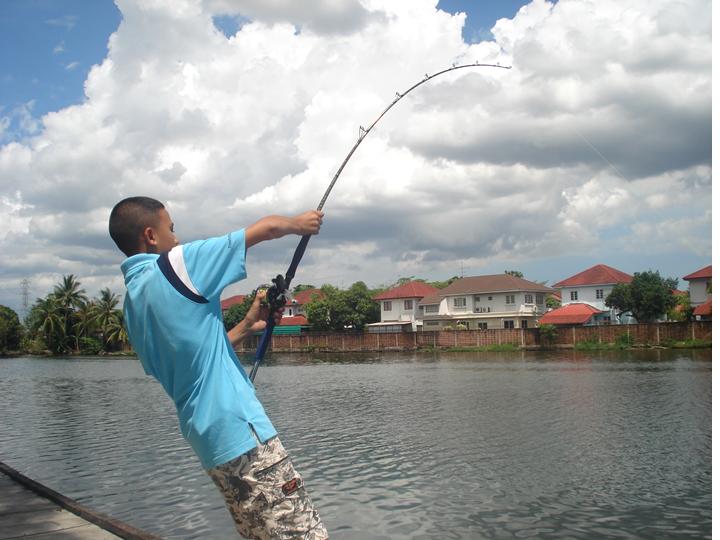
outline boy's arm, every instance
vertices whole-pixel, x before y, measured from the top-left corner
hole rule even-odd
[[[263,218],[246,228],[245,233],[245,243],[246,249],[261,242],[282,237],[289,234],[294,234],[302,236],[309,234],[318,234],[322,222],[323,212],[311,210],[293,217],[277,216],[278,215],[268,216]]]
[[[245,318],[234,327],[227,332],[228,337],[234,349],[240,344],[252,333],[264,330],[268,313],[268,309],[263,307],[261,303],[265,297],[265,291],[257,293],[253,302]],[[279,323],[284,309],[279,309],[274,315],[277,324]]]

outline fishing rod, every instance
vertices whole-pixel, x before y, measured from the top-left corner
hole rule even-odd
[[[279,273],[272,281],[272,285],[267,289],[265,301],[269,307],[270,311],[263,334],[256,351],[254,364],[249,376],[250,380],[254,381],[256,374],[263,359],[276,323],[274,317],[275,312],[285,306],[289,293],[289,288],[298,266],[304,254],[311,235],[303,235],[294,253],[292,260],[284,277]],[[440,75],[459,69],[475,67],[485,67],[505,69],[511,69],[511,67],[498,64],[483,64],[475,61],[475,63],[458,65],[454,64],[449,68],[437,72],[431,75],[425,74],[424,78],[400,94],[396,92],[395,98],[367,128],[360,126],[358,138],[338,169],[318,205],[316,210],[321,211],[329,195],[346,165],[358,147],[374,127],[395,104],[419,86]]]

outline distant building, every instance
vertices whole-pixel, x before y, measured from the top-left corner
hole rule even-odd
[[[621,321],[616,310],[605,305],[605,299],[618,283],[631,283],[633,276],[603,264],[598,264],[557,283],[552,287],[560,289],[562,306],[573,304],[586,304],[603,313],[593,315],[594,324],[613,324],[635,322],[631,317],[625,315]]]
[[[712,281],[712,265],[709,265],[703,268],[683,277],[683,279],[689,282],[689,288],[690,302],[691,306],[695,307],[705,303],[708,299],[711,293]]]
[[[539,324],[551,324],[557,326],[574,326],[581,325],[586,326],[606,324],[605,317],[607,312],[596,308],[588,304],[582,303],[572,303],[547,312],[538,320]]]
[[[237,304],[242,304],[245,300],[247,295],[235,295],[221,301],[221,309],[224,314],[227,310],[231,307]]]
[[[314,299],[320,299],[324,298],[324,294],[320,289],[315,288],[311,289],[307,289],[299,292],[291,297],[292,298],[286,302],[285,309],[283,315],[284,318],[289,317],[302,316],[306,316],[305,306]]]
[[[434,294],[438,291],[435,287],[421,281],[416,280],[390,289],[376,295],[373,299],[379,303],[381,318],[380,322],[366,325],[369,332],[373,333],[411,331],[422,330],[422,311],[418,304],[423,297]]]
[[[543,285],[508,274],[463,277],[445,288],[423,298],[419,303],[422,309],[423,331],[440,330],[449,325],[461,325],[468,329],[525,328],[536,327],[538,319],[546,312],[546,296],[553,294],[553,290]]]

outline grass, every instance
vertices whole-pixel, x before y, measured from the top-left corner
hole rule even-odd
[[[711,348],[712,344],[711,340],[689,339],[691,340],[677,341],[672,340],[662,343],[666,346],[671,348],[694,349],[707,348]]]
[[[494,345],[469,347],[453,347],[443,348],[442,351],[453,352],[503,352],[516,351],[520,350],[520,347],[514,344],[502,344],[498,345]]]

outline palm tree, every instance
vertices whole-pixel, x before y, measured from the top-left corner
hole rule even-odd
[[[85,290],[80,288],[80,283],[72,273],[63,277],[61,282],[55,286],[52,294],[57,300],[63,312],[63,316],[65,333],[66,339],[72,335],[71,320],[75,309],[80,308],[83,304],[87,302],[87,297],[85,294]]]
[[[121,319],[121,312],[116,309],[119,302],[119,296],[112,292],[108,288],[100,290],[100,296],[94,304],[93,311],[93,320],[101,332],[103,347],[106,351],[111,341],[109,335]]]
[[[33,330],[41,332],[48,348],[53,352],[58,353],[63,351],[65,347],[65,338],[66,336],[62,309],[58,301],[52,294],[43,299],[38,298],[35,304],[32,308],[30,318]]]
[[[88,301],[79,306],[74,315],[75,322],[73,326],[76,348],[79,352],[80,347],[79,342],[80,338],[85,337],[89,337],[96,331],[97,325],[95,319],[95,301]]]
[[[108,343],[127,344],[129,340],[126,329],[123,322],[123,315],[121,310],[115,310],[115,315],[109,323],[107,327],[107,337]]]

